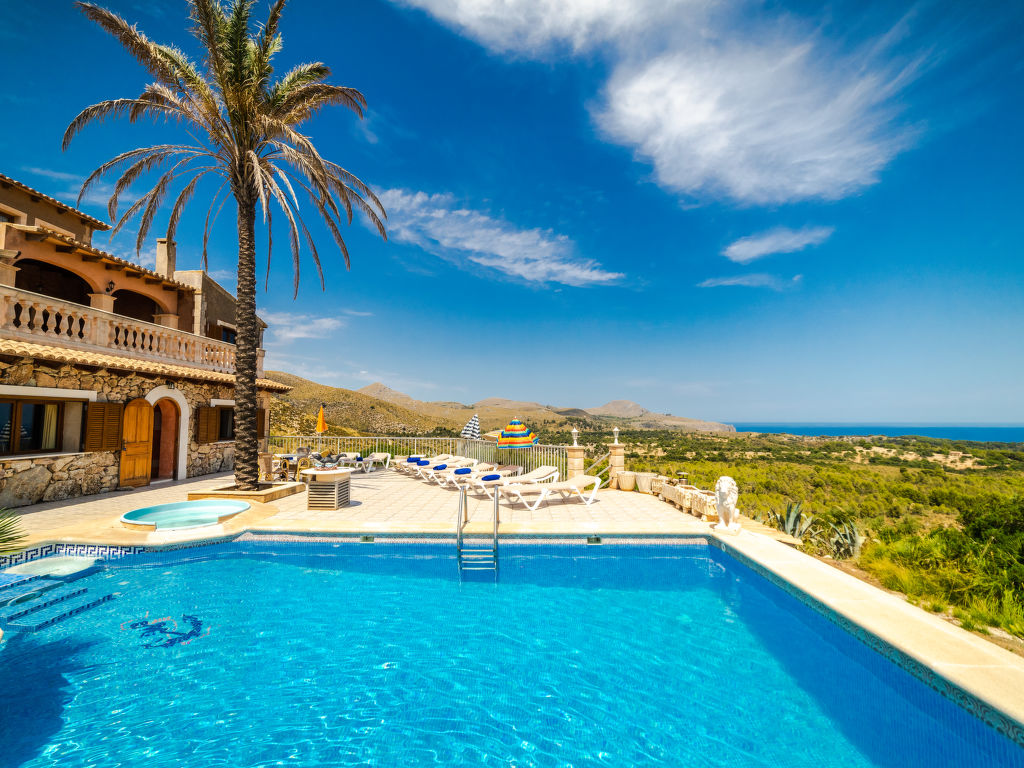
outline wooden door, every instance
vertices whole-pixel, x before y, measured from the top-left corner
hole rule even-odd
[[[133,487],[147,485],[151,476],[153,428],[153,407],[144,399],[137,399],[128,403],[124,409],[122,435],[122,448],[120,460],[120,486]]]

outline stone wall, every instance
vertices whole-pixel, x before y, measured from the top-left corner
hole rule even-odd
[[[49,458],[28,458],[0,459],[0,507],[14,507],[52,499],[61,499],[112,490],[119,484],[119,457],[116,451],[53,456]],[[144,397],[155,388],[168,384],[168,378],[129,372],[122,372],[28,359],[0,358],[0,385],[38,386],[96,391],[98,401],[124,402]],[[195,415],[197,407],[209,405],[213,399],[231,400],[234,396],[233,385],[179,379],[173,381],[175,389],[183,395],[189,405],[188,445],[185,474],[190,477],[231,470],[234,465],[234,445],[232,441],[200,445],[196,442]],[[80,451],[81,445],[65,447],[65,451]],[[269,396],[263,394],[264,408],[268,405]]]
[[[112,452],[93,452],[41,457],[0,460],[0,508],[13,508],[44,501],[59,500],[113,490],[119,484],[119,466],[116,454]]]

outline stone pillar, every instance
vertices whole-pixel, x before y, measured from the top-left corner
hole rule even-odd
[[[97,309],[108,312],[113,312],[115,298],[113,295],[104,293],[90,293],[90,306]]]
[[[567,456],[568,460],[567,464],[568,474],[568,478],[573,478],[584,474],[584,447],[576,445],[567,447]]]
[[[619,473],[625,470],[624,451],[626,445],[619,443],[613,443],[608,446],[610,451],[609,462],[609,488],[618,488],[617,477]]]
[[[179,315],[172,313],[163,313],[154,315],[154,323],[174,329],[179,329]]]
[[[16,274],[20,269],[12,264],[20,252],[15,250],[0,249],[0,285],[15,286]]]

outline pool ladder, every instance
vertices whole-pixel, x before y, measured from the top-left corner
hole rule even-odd
[[[468,547],[463,530],[468,513],[467,504],[467,488],[463,486],[459,490],[459,501],[456,534],[457,558],[460,576],[467,572],[490,572],[497,576],[498,566],[498,540],[499,506],[500,496],[496,488],[494,492],[493,531],[490,548],[478,546]]]

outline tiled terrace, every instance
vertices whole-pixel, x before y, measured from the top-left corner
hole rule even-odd
[[[254,505],[255,512],[244,513],[241,526],[253,530],[281,532],[420,533],[454,533],[458,504],[458,492],[387,471],[354,474],[351,483],[352,506],[338,511],[308,511],[305,492],[283,498],[267,505]],[[92,497],[39,504],[17,510],[33,543],[52,540],[81,543],[160,543],[171,538],[204,538],[216,533],[209,528],[181,535],[153,534],[126,530],[117,522],[123,513],[140,507],[183,500],[188,492],[210,488],[230,482],[228,473],[151,486],[133,491],[119,491]],[[639,534],[683,534],[706,533],[710,527],[651,496],[603,489],[590,507],[578,501],[553,501],[533,512],[504,500],[500,508],[501,533],[590,534],[634,533]],[[467,533],[492,531],[493,502],[486,497],[469,494]]]

